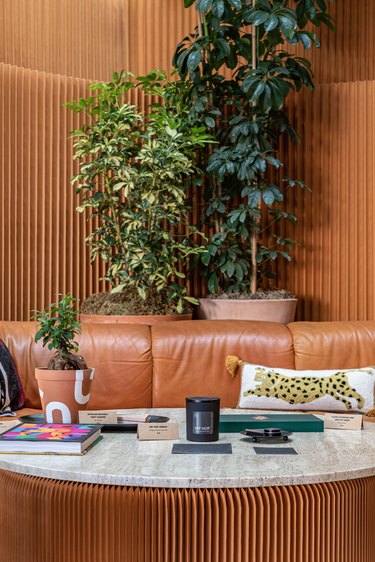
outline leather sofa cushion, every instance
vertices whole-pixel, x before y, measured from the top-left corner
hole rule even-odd
[[[151,384],[152,368],[150,327],[143,325],[98,324],[82,325],[82,333],[77,339],[79,343],[79,351],[85,358],[89,366],[95,367],[95,376],[92,386],[88,407],[94,409],[151,407]],[[32,322],[0,322],[0,337],[7,345],[17,366],[26,396],[25,407],[37,409],[41,408],[38,389],[34,374],[35,366],[42,367],[47,366],[51,353],[47,348],[43,348],[41,343],[35,344],[34,339],[36,324]]]
[[[220,396],[222,407],[236,407],[240,389],[240,377],[231,378],[226,370],[225,361],[227,355],[237,355],[251,362],[273,367],[294,368],[294,360],[291,334],[285,325],[268,322],[243,321],[231,320],[223,321],[197,320],[192,322],[161,323],[152,327],[153,381],[153,407],[180,407],[185,406],[185,396],[201,395]]]
[[[339,322],[297,322],[287,325],[292,335],[295,357],[295,368],[300,370],[305,369],[352,369],[375,365],[375,321],[369,321],[346,321]]]

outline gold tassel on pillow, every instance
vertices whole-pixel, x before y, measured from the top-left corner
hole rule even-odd
[[[238,357],[233,355],[229,355],[226,359],[225,363],[227,371],[229,372],[232,377],[234,377],[239,366],[244,364],[245,362]]]

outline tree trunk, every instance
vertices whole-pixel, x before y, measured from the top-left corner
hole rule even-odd
[[[250,289],[250,293],[253,294],[257,292],[257,256],[258,238],[258,234],[257,230],[253,228],[251,234],[250,242],[251,260],[251,272]],[[252,68],[255,70],[257,67],[257,33],[256,28],[253,24],[252,29]],[[256,4],[253,2],[253,6]],[[253,103],[256,105],[256,102]]]

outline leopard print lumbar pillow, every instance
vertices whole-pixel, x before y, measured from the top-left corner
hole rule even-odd
[[[305,370],[301,371],[266,367],[247,363],[234,356],[229,356],[226,362],[228,370],[234,376],[238,365],[242,368],[241,381],[241,390],[238,404],[238,408],[274,409],[283,410],[309,410],[359,412],[366,412],[374,408],[375,367],[341,370],[321,370],[317,371]]]

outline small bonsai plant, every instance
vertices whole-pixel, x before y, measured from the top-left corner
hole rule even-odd
[[[77,318],[79,311],[74,307],[78,299],[73,298],[71,294],[67,294],[60,299],[57,303],[53,303],[42,311],[36,311],[33,317],[39,324],[39,328],[35,336],[35,342],[42,340],[43,347],[47,346],[50,351],[55,350],[55,354],[50,360],[47,368],[50,370],[76,370],[87,369],[87,364],[83,357],[76,354],[78,350],[78,344],[74,341],[76,336],[81,333],[81,328]]]
[[[201,273],[207,281],[208,292],[215,293],[222,291],[256,293],[262,277],[275,277],[274,263],[280,257],[290,261],[290,250],[294,241],[277,230],[280,221],[296,222],[297,215],[284,209],[285,188],[306,188],[303,181],[280,175],[283,165],[280,157],[281,139],[295,140],[299,138],[288,118],[286,103],[290,95],[305,88],[313,90],[313,75],[309,61],[293,53],[290,44],[299,44],[306,49],[320,45],[313,29],[325,25],[333,29],[332,19],[328,13],[328,3],[323,0],[181,0],[187,9],[195,4],[197,20],[195,31],[183,39],[176,49],[174,64],[181,77],[189,86],[191,118],[204,123],[218,143],[202,153],[202,167],[207,174],[203,220],[210,235],[206,252],[201,255]]]
[[[185,282],[192,258],[198,258],[205,250],[202,236],[190,221],[191,206],[188,197],[188,188],[200,173],[197,163],[197,151],[212,139],[203,125],[192,125],[188,118],[189,109],[183,102],[186,85],[181,82],[171,83],[160,70],[136,79],[129,73],[115,74],[112,83],[90,85],[94,95],[68,103],[68,108],[76,112],[84,112],[89,121],[82,129],[73,132],[75,157],[80,163],[79,173],[71,180],[82,199],[77,211],[89,211],[88,219],[92,225],[92,231],[87,240],[94,261],[98,255],[106,264],[106,278],[113,287],[112,293],[123,293],[125,300],[135,294],[144,301],[149,297],[153,299],[152,313],[182,313],[187,304],[199,302],[189,295]],[[129,95],[137,88],[158,101],[152,104],[147,115],[128,102]],[[156,311],[154,303],[164,301],[163,310]],[[116,302],[121,305],[120,295]],[[144,309],[143,305],[134,308]]]

